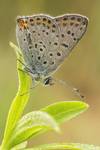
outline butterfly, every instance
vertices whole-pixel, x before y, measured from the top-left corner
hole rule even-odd
[[[33,83],[37,81],[41,81],[46,85],[52,85],[53,83],[52,74],[59,68],[62,63],[72,50],[74,47],[82,37],[86,31],[88,23],[88,18],[84,16],[77,14],[65,14],[61,16],[53,17],[43,14],[37,14],[39,15],[27,16],[18,16],[16,20],[16,35],[18,43],[19,46],[21,50],[25,61],[24,70],[32,77]]]

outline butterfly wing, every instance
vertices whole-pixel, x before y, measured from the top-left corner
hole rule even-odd
[[[46,76],[48,71],[47,71],[51,64],[52,65],[53,65],[55,57],[53,52],[57,49],[59,48],[60,44],[59,34],[60,32],[55,23],[55,22],[52,17],[44,15],[33,15],[35,16],[23,17],[19,17],[16,21],[20,23],[17,23],[16,33],[19,45],[22,50],[23,55],[26,62],[31,69],[34,70],[34,73]],[[23,25],[21,23],[22,20],[24,23],[24,28]]]
[[[87,28],[88,22],[88,21],[87,17],[79,15],[73,14],[67,14],[69,15],[65,15],[57,17],[54,18],[54,22],[56,22],[57,28],[59,28],[60,33],[59,34],[60,44],[59,48],[54,51],[54,57],[55,55],[54,62],[55,62],[54,66],[49,67],[47,71],[47,72],[51,72],[51,70],[56,70],[64,60],[69,54],[74,47],[78,42],[84,34]]]
[[[57,69],[67,56],[72,49],[81,38],[84,33],[85,33],[88,21],[86,17],[78,15],[65,15],[58,17],[53,18],[47,15],[35,15],[33,16],[19,17],[17,20],[17,24],[16,33],[19,45],[22,50],[24,57],[26,63],[33,72],[34,74],[38,74],[41,76],[47,76]]]

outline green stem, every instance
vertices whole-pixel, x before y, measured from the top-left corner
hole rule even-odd
[[[19,86],[17,94],[12,102],[11,106],[10,107],[8,115],[5,129],[4,136],[1,147],[2,150],[7,150],[11,149],[10,144],[11,146],[10,140],[13,135],[13,131],[16,125],[16,124],[20,118],[25,108],[26,104],[27,104],[29,99],[30,93],[28,92],[30,88],[30,79],[29,75],[26,74],[26,73],[19,70],[18,69],[18,68],[23,69],[23,65],[18,61],[17,62],[17,66],[19,81]],[[23,58],[20,52],[20,49],[17,47],[12,43],[10,43],[11,47],[13,47],[17,55],[17,59],[21,60],[23,63]],[[26,93],[27,91],[27,94],[23,94],[23,93]],[[22,93],[23,95],[22,97]]]

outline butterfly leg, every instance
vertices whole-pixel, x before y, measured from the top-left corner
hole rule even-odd
[[[48,77],[44,79],[43,82],[45,86],[49,86],[48,85],[50,86],[54,84],[55,83],[52,77]]]
[[[25,65],[27,64],[25,64],[19,59],[16,60],[19,61],[25,68],[29,68]]]
[[[20,71],[23,70],[23,72],[28,73],[32,73],[31,69],[27,66],[26,67],[26,63],[25,65],[21,60],[17,59],[17,61],[18,61],[23,65],[23,69],[21,69],[19,68]]]
[[[26,71],[24,69],[18,68],[18,70],[24,73],[26,73]]]

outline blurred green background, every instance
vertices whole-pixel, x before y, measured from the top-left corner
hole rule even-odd
[[[8,111],[10,104],[16,93],[18,85],[18,82],[16,68],[16,58],[15,54],[13,50],[9,45],[9,40],[17,44],[16,40],[15,31],[16,24],[15,19],[16,21],[16,16],[21,15],[30,15],[38,13],[45,13],[54,16],[63,14],[68,13],[77,13],[85,15],[89,18],[89,24],[88,29],[85,35],[82,39],[74,49],[74,50],[71,54],[65,61],[61,67],[54,75],[55,79],[56,78],[62,79],[71,83],[76,87],[80,89],[80,90],[86,97],[85,101],[91,106],[88,111],[82,114],[78,117],[68,122],[64,123],[61,127],[62,127],[62,131],[61,135],[51,132],[45,134],[35,138],[30,141],[28,145],[34,144],[38,144],[56,142],[63,142],[61,141],[70,142],[76,142],[93,144],[100,145],[100,133],[99,135],[100,129],[100,0],[90,1],[92,0],[31,0],[0,0],[0,136],[0,140],[2,139],[3,129],[4,131],[5,122]],[[34,89],[31,93],[31,97],[25,112],[27,112],[38,109],[54,102],[59,101],[66,100],[64,101],[71,100],[77,100],[78,98],[71,92],[70,88],[67,88],[62,85],[58,83],[51,87],[44,87],[40,85]]]

